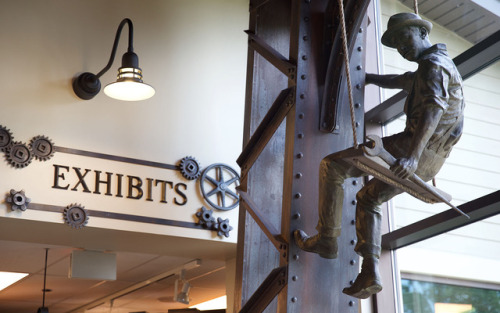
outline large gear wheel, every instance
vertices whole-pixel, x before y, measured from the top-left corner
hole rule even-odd
[[[50,159],[54,154],[55,150],[54,145],[51,140],[47,137],[43,136],[36,136],[31,139],[30,144],[31,149],[36,159],[42,161],[46,161]]]
[[[189,180],[193,180],[197,179],[200,175],[201,174],[200,165],[196,160],[196,159],[190,156],[188,156],[183,158],[180,162],[180,169],[182,174],[185,178]]]
[[[11,132],[5,127],[1,125],[0,126],[0,151],[3,152],[5,151],[12,146],[13,142],[13,136]]]
[[[31,163],[33,157],[33,153],[29,147],[25,143],[19,142],[15,142],[7,149],[6,154],[7,160],[13,167],[18,168],[23,168],[27,166]]]
[[[18,191],[11,189],[10,194],[7,198],[7,202],[11,204],[11,208],[14,212],[14,210],[26,211],[27,208],[31,200],[30,198],[26,197],[25,192],[24,190]]]
[[[201,191],[204,198],[213,208],[220,210],[230,210],[236,207],[239,203],[239,197],[236,192],[236,188],[239,184],[240,177],[236,171],[227,165],[218,163],[219,164],[213,164],[206,168],[201,176],[200,183]]]
[[[73,228],[78,229],[80,229],[84,227],[88,222],[89,217],[87,212],[82,205],[78,204],[71,204],[66,208],[64,209],[63,216],[65,222]]]

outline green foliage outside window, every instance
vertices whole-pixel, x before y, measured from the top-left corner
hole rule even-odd
[[[402,286],[404,313],[449,313],[447,312],[435,312],[435,303],[464,304],[472,305],[472,309],[456,313],[496,313],[500,312],[500,290],[495,290],[478,288],[421,281],[405,279],[402,279]]]

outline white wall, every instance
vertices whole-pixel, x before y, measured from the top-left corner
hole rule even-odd
[[[241,150],[242,140],[247,41],[244,31],[248,23],[248,0],[119,0],[98,1],[94,0],[27,0],[11,1],[1,0],[0,21],[1,62],[2,74],[0,80],[0,124],[11,130],[16,140],[26,142],[36,135],[45,135],[59,146],[176,165],[184,156],[194,156],[201,164],[202,169],[213,163],[225,163],[239,171],[235,161]],[[107,64],[118,24],[126,16],[134,22],[134,45],[145,82],[154,86],[156,94],[153,98],[140,102],[124,102],[108,98],[102,91],[94,99],[87,101],[75,97],[71,85],[72,78],[84,71],[97,73]],[[14,169],[4,160],[0,165],[0,192],[30,187],[33,182],[39,180],[37,186],[25,191],[34,195],[42,194],[51,180],[31,174],[32,169],[52,166],[35,162],[25,169]],[[124,27],[113,67],[100,79],[103,87],[114,80],[127,44],[128,30]],[[192,216],[203,203],[197,190],[195,200],[183,213],[191,221],[196,221]],[[4,200],[0,200],[1,216],[27,218],[28,214],[11,215]],[[49,213],[37,212],[33,219],[56,221]],[[92,160],[90,165],[105,170],[110,164],[103,161]],[[227,213],[233,226],[237,226],[237,209]],[[45,204],[61,205],[67,200],[52,196],[53,202]],[[160,170],[146,169],[147,175],[163,175]],[[75,161],[57,152],[55,158],[65,158],[66,162]],[[237,241],[234,231],[231,241]],[[143,171],[134,167],[133,171]]]

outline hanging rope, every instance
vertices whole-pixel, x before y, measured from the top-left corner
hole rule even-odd
[[[414,0],[414,10],[415,14],[418,14],[416,15],[420,14],[418,12],[418,0]]]
[[[345,65],[346,77],[348,92],[350,109],[351,117],[351,122],[353,134],[353,145],[356,150],[358,147],[358,142],[356,132],[356,125],[354,108],[352,90],[351,80],[350,75],[349,60],[347,44],[347,37],[346,32],[344,11],[343,0],[338,0],[338,3],[340,11],[341,29],[342,33],[343,51]]]

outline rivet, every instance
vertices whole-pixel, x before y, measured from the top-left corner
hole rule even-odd
[[[299,119],[303,119],[305,117],[304,113],[301,113],[298,115]]]
[[[352,306],[350,307],[354,306],[354,301],[349,301],[349,306]]]
[[[356,108],[360,108],[361,104],[359,103],[355,103],[354,106]]]
[[[354,260],[350,260],[350,264],[353,265],[357,264],[356,263],[356,261]]]
[[[296,199],[298,199],[302,197],[301,193],[296,193],[295,196]]]
[[[302,60],[306,60],[309,58],[305,55],[303,55],[302,58]]]
[[[355,201],[354,199],[351,203],[353,204],[351,205],[356,205],[357,203],[356,199]]]
[[[355,225],[355,220],[351,220],[351,225]]]
[[[300,94],[300,98],[303,99],[305,99],[305,94],[301,93],[303,94]]]
[[[298,159],[303,158],[304,154],[303,156],[303,153],[298,153],[297,156],[297,158],[300,158]]]
[[[298,172],[295,177],[298,179],[302,178],[303,174],[300,172]]]
[[[359,33],[362,33],[363,32],[363,28],[360,28],[359,31]]]
[[[293,217],[295,218],[293,219],[300,219],[301,216],[300,213],[295,213]]]
[[[293,281],[297,281],[298,280],[298,276],[293,276],[292,279]]]
[[[357,121],[355,124],[356,127],[359,127],[360,125],[359,121],[358,123]]]
[[[295,301],[296,303],[298,299],[297,298],[297,297],[293,297],[292,296],[291,301],[295,303]]]
[[[352,183],[355,187],[358,183],[357,180],[353,180]]]
[[[356,87],[356,89],[361,89],[361,85],[359,84],[357,84]]]
[[[299,133],[298,136],[299,140],[300,139],[304,138],[304,134],[303,133]]]
[[[351,245],[355,245],[356,244],[356,240],[352,240],[350,241]]]
[[[293,257],[294,260],[299,260],[299,255],[297,254],[296,253]]]
[[[363,51],[363,47],[360,46],[356,49],[360,52]]]
[[[361,70],[362,68],[361,64],[360,66],[359,64],[356,68],[357,70]]]
[[[303,40],[306,41],[308,40],[308,36],[306,34],[304,37],[303,35]]]
[[[304,80],[308,77],[304,74],[302,76],[301,74],[301,79]]]

